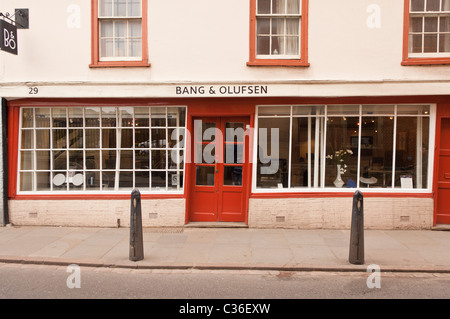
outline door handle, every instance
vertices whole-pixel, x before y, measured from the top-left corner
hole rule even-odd
[[[450,173],[444,173],[444,178],[446,179],[450,179]]]
[[[219,171],[217,167],[217,162],[215,162],[215,173],[218,173]]]

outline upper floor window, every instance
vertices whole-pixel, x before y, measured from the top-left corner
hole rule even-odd
[[[247,65],[277,65],[308,66],[307,57],[307,14],[308,0],[251,0],[251,23],[250,28],[251,36],[250,59]]]
[[[435,64],[450,63],[450,0],[405,0],[405,13],[404,52],[403,65],[426,64]]]
[[[92,0],[93,15],[92,28],[92,62],[91,66],[148,66],[147,57],[147,0]]]

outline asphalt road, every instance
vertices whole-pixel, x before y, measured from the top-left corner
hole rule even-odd
[[[154,270],[137,270],[114,268],[86,268],[58,266],[0,264],[0,298],[17,299],[71,299],[75,298],[92,299],[124,299],[254,299],[325,299],[330,298],[348,299],[352,298],[363,299],[408,299],[413,298],[428,299],[450,299],[450,274],[410,273],[391,273],[377,272],[367,273],[311,272],[246,271]]]

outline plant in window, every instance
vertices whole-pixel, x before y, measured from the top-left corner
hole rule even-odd
[[[325,156],[327,159],[331,160],[332,163],[336,164],[337,168],[337,176],[335,181],[333,182],[335,186],[340,188],[341,187],[345,184],[341,177],[341,175],[345,173],[346,171],[347,165],[345,164],[345,160],[352,155],[353,155],[353,152],[349,149],[345,150],[341,149],[341,150],[335,152],[334,154]]]

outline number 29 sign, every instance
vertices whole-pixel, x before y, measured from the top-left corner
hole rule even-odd
[[[0,50],[2,50],[16,55],[18,54],[17,45],[17,28],[16,26],[11,24],[4,20],[0,20]]]

